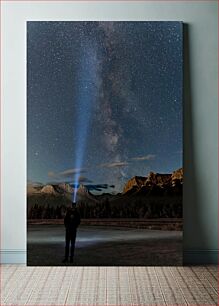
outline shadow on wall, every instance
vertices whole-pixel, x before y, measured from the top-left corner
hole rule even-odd
[[[194,254],[194,251],[197,238],[201,241],[206,241],[207,237],[207,233],[205,233],[204,228],[202,224],[200,210],[200,202],[199,181],[196,160],[196,151],[194,139],[194,113],[195,111],[192,99],[192,93],[190,63],[190,53],[189,55],[190,46],[189,25],[185,23],[183,28],[184,42],[184,74],[183,111],[183,141],[184,147],[183,158],[184,176],[183,199],[183,236],[184,264],[194,264],[195,257],[197,256],[197,264],[200,263],[201,257],[199,260],[198,258],[200,254]]]

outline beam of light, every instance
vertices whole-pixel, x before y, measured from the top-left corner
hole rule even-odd
[[[94,104],[98,89],[98,66],[97,53],[95,47],[91,45],[90,41],[84,43],[83,51],[81,55],[78,73],[77,87],[76,116],[75,132],[76,138],[75,157],[75,168],[81,169],[82,168],[84,156],[86,148],[88,133]],[[79,182],[80,172],[78,171],[74,178],[74,183],[73,202],[76,203],[77,191],[79,186]]]

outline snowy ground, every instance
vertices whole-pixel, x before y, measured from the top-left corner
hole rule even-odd
[[[86,226],[81,225],[78,230],[77,235],[74,261],[74,265],[79,266],[132,266],[159,265],[163,266],[174,265],[182,265],[182,232],[178,231],[166,231],[128,228],[120,227]],[[58,266],[62,265],[62,260],[64,256],[65,238],[65,230],[63,225],[28,225],[27,245],[28,253],[28,265]]]

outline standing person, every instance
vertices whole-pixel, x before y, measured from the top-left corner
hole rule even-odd
[[[72,264],[74,255],[75,244],[77,229],[80,223],[80,216],[78,211],[76,207],[76,203],[73,203],[72,201],[72,207],[69,207],[67,211],[64,219],[64,223],[66,230],[65,243],[66,241],[65,250],[65,257],[63,261],[63,263],[64,263],[68,262],[69,254],[69,247],[71,241],[70,261]]]

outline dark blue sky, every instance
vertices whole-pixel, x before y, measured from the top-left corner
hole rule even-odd
[[[27,145],[28,155],[28,181],[37,182],[73,182],[77,179],[94,190],[96,184],[116,185],[107,189],[113,192],[121,191],[125,182],[134,175],[147,176],[149,171],[168,173],[182,166],[182,23],[178,22],[27,22],[27,73],[28,141]]]

